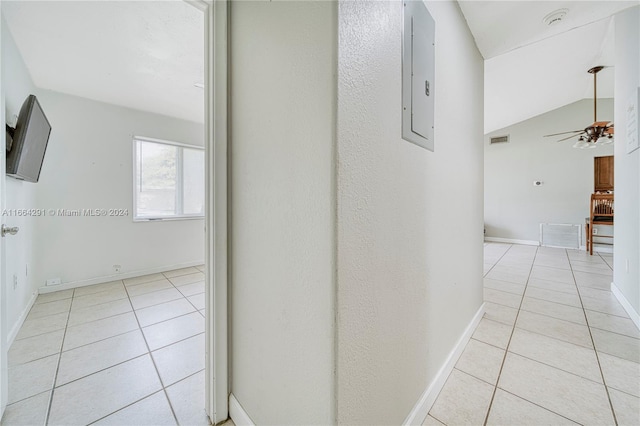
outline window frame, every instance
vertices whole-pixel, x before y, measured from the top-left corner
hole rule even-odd
[[[201,146],[194,145],[178,142],[134,135],[132,140],[132,210],[133,222],[168,221],[183,220],[205,219],[205,211],[200,214],[185,214],[182,212],[183,208],[184,194],[184,178],[183,149],[191,149],[203,152],[203,161],[205,148]],[[178,207],[182,213],[170,216],[138,216],[137,209],[137,179],[138,167],[137,142],[146,142],[172,146],[178,148],[176,159],[176,207]],[[203,196],[203,206],[206,201],[206,192]]]

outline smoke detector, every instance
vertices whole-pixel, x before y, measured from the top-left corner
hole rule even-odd
[[[565,17],[569,11],[568,9],[564,8],[553,11],[553,12],[550,13],[543,18],[543,22],[548,26],[552,26],[557,24],[561,22]]]

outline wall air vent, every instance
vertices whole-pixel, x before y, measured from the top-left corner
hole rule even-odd
[[[558,224],[540,223],[540,246],[579,249],[582,238],[581,233],[582,229],[580,225],[568,224]]]
[[[490,144],[503,143],[508,143],[509,141],[509,135],[506,135],[502,136],[490,137]]]

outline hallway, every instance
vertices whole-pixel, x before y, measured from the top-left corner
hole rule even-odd
[[[492,243],[486,243],[484,249],[484,296],[486,312],[432,408],[425,425],[538,424],[577,424],[640,425],[640,333],[611,291],[613,255],[595,253],[592,257],[583,251]]]

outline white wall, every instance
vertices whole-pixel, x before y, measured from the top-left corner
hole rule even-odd
[[[594,187],[594,157],[613,155],[613,145],[604,146],[593,149],[576,149],[572,147],[576,139],[558,142],[563,136],[543,138],[543,135],[584,128],[593,119],[593,99],[585,99],[491,133],[485,136],[484,146],[485,152],[485,224],[487,236],[520,240],[539,241],[539,223],[584,224],[585,217],[589,216],[589,199]],[[602,120],[613,120],[613,99],[599,99],[598,104],[598,118]],[[490,137],[510,134],[510,142],[490,145]],[[611,227],[602,227],[602,232],[611,232]],[[544,185],[534,186],[533,181],[542,181]]]
[[[28,306],[29,301],[38,288],[37,282],[33,279],[34,267],[34,255],[33,235],[36,219],[28,217],[7,216],[1,219],[8,226],[18,226],[21,230],[14,236],[9,235],[3,239],[6,269],[3,273],[5,277],[7,297],[7,329],[10,339],[17,331],[17,326],[20,317]],[[2,22],[2,84],[5,95],[5,115],[8,122],[15,128],[15,118],[19,113],[22,104],[29,94],[35,94],[36,90],[29,73],[11,35],[5,22]],[[37,184],[25,182],[6,176],[0,176],[6,182],[5,205],[6,209],[28,209],[35,207],[35,188]],[[14,274],[17,279],[17,288],[14,287]],[[0,161],[5,162],[5,155]]]
[[[193,220],[132,222],[132,135],[144,136],[202,146],[204,134],[203,125],[41,89],[37,96],[52,126],[52,130],[39,182],[36,186],[37,207],[44,209],[129,209],[129,215],[121,217],[43,217],[38,220],[36,231],[37,268],[34,272],[37,286],[44,286],[46,279],[58,277],[65,283],[106,281],[117,278],[113,269],[114,264],[122,265],[121,274],[167,269],[204,262],[204,219]]]
[[[616,203],[614,265],[614,283],[635,312],[637,319],[640,312],[640,165],[640,149],[628,155],[626,151],[627,131],[627,111],[629,99],[632,95],[637,96],[637,91],[640,86],[640,7],[634,7],[615,16],[615,39],[616,43],[615,54],[615,121],[616,125],[615,160],[615,199]]]
[[[337,375],[337,420],[339,424],[401,424],[427,388],[482,304],[483,116],[483,61],[456,2],[426,2],[436,23],[435,152],[430,152],[401,139],[401,64],[402,2],[345,1],[339,4],[338,122],[338,250],[337,315],[338,320]]]
[[[231,283],[231,391],[255,424],[330,424],[334,422],[334,254],[334,207],[335,58],[336,52],[335,3],[322,1],[280,2],[243,2],[231,2],[230,30],[231,132]]]

